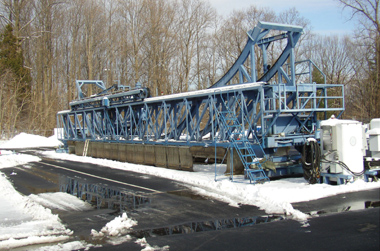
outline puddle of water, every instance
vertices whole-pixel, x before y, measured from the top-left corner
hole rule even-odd
[[[215,231],[224,229],[235,228],[239,228],[249,226],[277,221],[284,220],[285,218],[281,216],[255,216],[253,217],[235,218],[216,220],[212,220],[200,222],[190,222],[179,225],[168,226],[166,227],[158,228],[143,230],[134,230],[129,234],[137,238],[150,237],[163,236],[167,235],[182,234],[186,234],[207,231]]]
[[[365,201],[364,203],[365,205],[366,210],[367,208],[371,208],[380,207],[380,201]]]
[[[318,211],[314,211],[307,213],[312,216],[325,214],[330,213],[337,213],[351,211],[361,210],[371,208],[380,207],[380,201],[359,201],[355,202],[350,203],[350,205],[346,206],[338,207],[336,208],[326,209]]]
[[[65,192],[75,196],[93,205],[98,209],[104,208],[115,209],[121,211],[131,211],[136,209],[142,206],[147,205],[151,203],[151,198],[144,196],[135,194],[119,188],[96,183],[89,183],[88,181],[77,178],[74,178],[66,176],[61,176],[59,184],[60,190],[61,192]]]
[[[190,199],[197,200],[205,200],[207,199],[199,195],[195,194],[188,190],[177,190],[173,191],[169,191],[166,193],[178,196],[192,198]]]

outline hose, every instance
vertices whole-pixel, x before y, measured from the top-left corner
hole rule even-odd
[[[329,153],[324,155],[322,159],[322,161],[323,163],[336,164],[340,165],[341,167],[350,173],[354,176],[359,177],[357,176],[362,176],[365,172],[364,168],[363,171],[359,172],[355,172],[350,169],[344,162],[340,161],[336,161],[328,160],[325,158],[328,154],[333,153],[331,152]]]

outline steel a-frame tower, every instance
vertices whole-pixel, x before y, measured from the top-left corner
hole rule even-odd
[[[310,138],[318,138],[318,113],[336,112],[338,118],[344,110],[344,89],[342,84],[317,84],[312,81],[312,71],[319,69],[309,60],[296,63],[294,49],[303,31],[299,26],[260,22],[255,28],[247,33],[248,37],[247,43],[240,56],[223,77],[208,89],[149,98],[149,92],[140,86],[126,91],[110,93],[100,81],[88,81],[103,87],[101,94],[88,98],[81,97],[70,103],[71,110],[57,113],[58,128],[64,128],[60,138],[65,144],[84,141],[147,145],[199,147],[220,147],[235,151],[243,164],[246,177],[254,183],[268,180],[267,173],[259,160],[264,157],[273,161],[282,161],[273,155],[278,149],[302,145]],[[280,41],[287,41],[281,54],[272,66],[268,63],[267,50],[270,44]],[[262,61],[257,63],[255,55],[256,50],[261,50]],[[76,85],[80,94],[84,82]],[[331,102],[340,106],[330,107]]]

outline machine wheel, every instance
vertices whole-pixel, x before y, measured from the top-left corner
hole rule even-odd
[[[318,182],[320,178],[320,169],[321,151],[319,145],[316,141],[310,141],[303,145],[302,154],[302,159],[303,175],[306,180],[311,184],[314,184]]]

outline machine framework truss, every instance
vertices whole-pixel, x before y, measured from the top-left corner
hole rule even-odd
[[[338,118],[344,110],[344,85],[334,84],[317,84],[312,82],[312,71],[319,70],[310,59],[295,63],[294,48],[304,29],[298,26],[259,22],[255,28],[247,33],[248,41],[240,56],[223,77],[208,89],[190,92],[154,97],[148,97],[150,92],[139,85],[134,89],[110,95],[102,81],[88,81],[101,88],[102,92],[94,97],[84,98],[81,89],[86,82],[82,81],[77,84],[79,99],[70,103],[71,109],[57,113],[58,128],[64,128],[60,138],[63,142],[72,141],[93,141],[120,142],[136,144],[151,144],[224,147],[238,150],[248,177],[252,164],[259,164],[256,159],[275,152],[277,148],[304,144],[309,137],[318,138],[318,113],[336,112]],[[286,44],[281,54],[271,67],[268,62],[267,50],[271,43],[286,39]],[[261,49],[262,61],[256,63],[255,52],[257,48]],[[262,76],[257,76],[258,63],[262,64]],[[245,154],[247,145],[251,150],[249,155]]]

